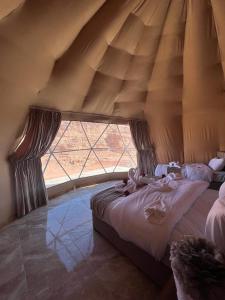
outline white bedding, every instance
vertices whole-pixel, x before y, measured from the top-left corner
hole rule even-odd
[[[213,181],[212,180],[213,174],[212,168],[211,170],[207,165],[199,163],[194,163],[192,164],[185,164],[183,170],[183,175],[187,178],[191,180],[203,180],[209,182]]]
[[[176,225],[171,235],[170,239],[169,244],[173,242],[173,241],[177,241],[183,238],[184,235],[193,235],[197,237],[202,237],[202,239],[205,235],[205,227],[207,216],[213,204],[218,197],[218,191],[210,189],[208,189],[204,192],[203,192],[201,196],[197,198],[196,202],[194,204],[190,209],[181,219]]]
[[[187,163],[181,166],[176,165],[177,170],[179,170],[178,173],[181,173],[186,178],[192,180],[201,180],[209,182],[211,182],[213,178],[213,170],[208,166],[204,164],[200,163]],[[167,175],[169,171],[168,167],[171,167],[171,163],[167,164],[158,164],[155,170],[155,176],[158,176]],[[176,171],[171,171],[174,172],[178,172]]]
[[[119,198],[110,204],[107,208],[105,213],[105,217],[107,221],[118,233],[122,239],[132,242],[152,255],[157,259],[161,259],[164,254],[171,235],[172,231],[177,223],[190,208],[196,200],[208,187],[208,183],[200,180],[192,181],[186,179],[174,181],[174,184],[177,188],[166,193],[163,193],[158,191],[150,192],[153,188],[151,184],[132,194],[125,198]],[[144,212],[145,207],[155,201],[156,197],[160,197],[167,206],[168,210],[166,217],[163,223],[159,225],[150,223],[145,217]]]

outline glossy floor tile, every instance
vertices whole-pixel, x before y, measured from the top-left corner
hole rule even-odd
[[[147,278],[125,257],[120,254],[116,249],[97,233],[93,231],[92,218],[89,201],[91,196],[98,191],[110,186],[114,182],[110,182],[79,189],[49,201],[49,205],[35,210],[27,216],[12,223],[0,230],[0,300],[54,299],[101,300],[146,300],[157,299],[158,290],[154,284]]]

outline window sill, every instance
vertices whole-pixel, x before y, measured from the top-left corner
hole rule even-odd
[[[92,176],[76,179],[52,186],[48,188],[47,189],[49,199],[56,197],[76,188],[87,186],[89,186],[95,184],[112,180],[120,180],[124,179],[128,177],[128,173],[126,172],[115,172],[113,173],[108,173]]]

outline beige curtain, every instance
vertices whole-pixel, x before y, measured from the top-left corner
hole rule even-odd
[[[146,121],[138,120],[131,120],[129,123],[132,136],[135,146],[137,150],[137,160],[138,166],[140,170],[140,173],[144,175],[154,175],[154,171],[157,163],[156,162],[156,158],[154,148],[152,144],[151,143],[148,128],[148,124]]]
[[[21,141],[18,146],[13,149],[13,153],[10,155],[9,159],[11,166],[15,196],[17,217],[21,217],[30,212],[30,211],[47,203],[47,194],[42,171],[41,158],[49,148],[57,133],[61,122],[61,113],[57,111],[44,110],[37,108],[31,108],[29,112],[28,118]]]

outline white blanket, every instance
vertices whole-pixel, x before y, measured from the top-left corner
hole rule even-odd
[[[169,184],[172,187],[170,191],[166,192],[162,192],[158,189],[156,187],[155,183],[147,185],[140,190],[124,198],[119,198],[110,204],[106,209],[107,218],[112,227],[116,230],[122,239],[132,242],[152,255],[159,260],[163,257],[172,231],[175,225],[190,208],[196,200],[208,187],[208,183],[204,181],[191,181],[186,179],[176,181],[172,180]],[[167,207],[165,217],[163,220],[162,224],[152,224],[145,216],[146,207],[150,207],[159,197]],[[161,180],[156,183],[161,185]]]
[[[192,164],[188,164],[184,165],[184,169],[183,170],[185,177],[186,177],[191,180],[203,180],[209,182],[211,182],[212,181],[213,173],[212,169],[211,169],[207,166],[204,164],[198,163],[194,163]]]

